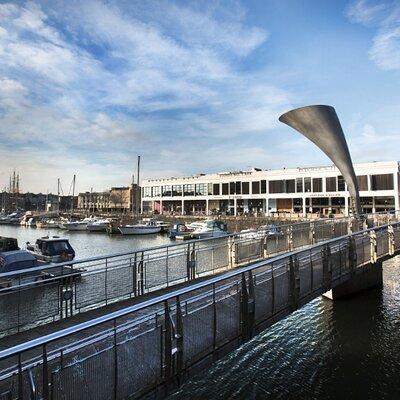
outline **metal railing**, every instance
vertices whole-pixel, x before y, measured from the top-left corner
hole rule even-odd
[[[400,249],[400,223],[397,222],[333,239],[263,261],[229,271],[204,281],[194,282],[183,288],[173,290],[135,305],[39,338],[0,352],[0,399],[2,393],[12,399],[31,399],[33,387],[38,399],[77,399],[84,398],[109,399],[138,398],[150,392],[161,394],[168,385],[176,383],[208,358],[218,356],[224,348],[231,348],[250,338],[254,332],[258,332],[317,296],[354,276],[377,267],[377,263],[398,253]]]
[[[303,222],[280,226],[280,233],[271,236],[260,231],[254,231],[243,234],[234,234],[223,237],[197,240],[181,243],[154,247],[127,252],[67,262],[44,267],[47,274],[51,273],[52,277],[43,279],[43,267],[35,268],[0,274],[0,285],[9,282],[11,286],[0,288],[0,337],[12,334],[96,308],[189,281],[202,277],[212,275],[253,262],[269,258],[275,255],[359,230],[356,220],[347,218]],[[394,214],[377,214],[365,217],[364,226],[375,226],[395,219]]]

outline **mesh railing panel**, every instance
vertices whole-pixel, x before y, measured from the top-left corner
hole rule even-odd
[[[110,348],[63,368],[57,371],[52,374],[52,400],[80,400],[84,399],[109,400],[113,398],[114,388],[114,349]]]
[[[125,399],[137,393],[139,393],[155,385],[161,377],[161,370],[162,356],[161,351],[162,347],[161,340],[161,326],[131,339],[129,339],[117,344],[118,375],[117,382],[117,399]]]

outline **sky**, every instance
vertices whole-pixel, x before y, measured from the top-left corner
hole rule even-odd
[[[7,185],[10,173],[15,169],[20,173],[22,191],[55,192],[58,178],[62,181],[63,194],[68,194],[73,174],[77,174],[77,191],[99,190],[129,184],[136,173],[136,156],[141,155],[141,178],[153,178],[247,169],[254,167],[266,169],[288,167],[330,165],[330,161],[321,151],[295,131],[278,121],[279,115],[292,108],[313,104],[328,104],[334,106],[341,121],[354,162],[399,160],[400,135],[400,1],[291,0],[137,1],[132,0],[0,1],[0,189]]]

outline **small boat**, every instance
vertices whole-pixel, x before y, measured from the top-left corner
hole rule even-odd
[[[38,261],[32,254],[27,251],[17,249],[19,250],[13,250],[2,252],[0,254],[0,274],[38,267],[39,266]],[[18,275],[14,278],[9,276],[3,277],[0,276],[0,288],[8,288],[17,285],[41,281],[52,276],[51,274],[41,271],[36,271],[34,272],[29,272],[22,275]]]
[[[206,220],[200,223],[202,224],[199,226],[192,232],[192,236],[196,238],[200,238],[219,237],[227,235],[227,226],[224,222],[216,220]]]
[[[177,223],[173,225],[173,226],[168,232],[168,237],[173,240],[179,235],[182,235],[186,233],[193,232],[183,223]]]
[[[149,220],[151,221],[143,221],[142,223],[130,225],[123,225],[118,227],[119,231],[124,235],[134,235],[153,234],[161,232],[161,226],[158,226],[156,222],[153,220]]]
[[[59,223],[57,221],[53,220],[40,220],[36,222],[36,227],[39,228],[57,228],[59,227]]]
[[[87,230],[91,232],[105,232],[107,231],[107,227],[110,225],[110,221],[107,219],[103,219],[105,220],[98,220],[91,222],[87,224]]]
[[[60,225],[61,229],[65,229],[69,231],[86,231],[87,229],[88,222],[84,221],[67,221],[69,222],[65,222]]]
[[[46,262],[47,263],[57,263],[69,261],[75,259],[75,252],[70,244],[68,239],[55,236],[52,237],[46,236],[40,238],[36,240],[35,245],[28,242],[26,244],[26,250],[36,257],[37,260]]]

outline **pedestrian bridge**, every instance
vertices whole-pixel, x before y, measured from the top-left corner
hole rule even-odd
[[[256,234],[198,241],[85,260],[54,267],[54,279],[34,284],[23,282],[21,271],[15,287],[0,290],[0,324],[3,337],[0,341],[0,399],[91,399],[118,399],[162,396],[189,376],[311,300],[329,291],[331,297],[347,294],[381,283],[383,261],[396,255],[400,250],[400,225],[394,215],[371,215],[361,221],[353,219],[322,220],[284,226],[281,236],[271,237]],[[54,321],[69,322],[61,329],[51,331]],[[94,309],[102,314],[92,319]],[[77,277],[76,272],[78,267],[85,270]],[[10,275],[3,274],[2,279],[10,279]]]

